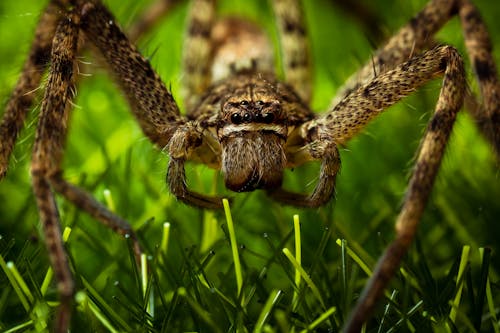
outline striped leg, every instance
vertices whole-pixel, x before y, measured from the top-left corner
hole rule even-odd
[[[361,70],[354,74],[338,92],[330,104],[332,108],[343,98],[355,90],[360,86],[409,59],[414,55],[435,44],[433,37],[446,22],[456,14],[460,17],[466,48],[480,86],[482,98],[482,103],[478,103],[473,95],[466,96],[466,106],[478,124],[485,137],[489,140],[498,157],[500,158],[500,86],[496,66],[492,56],[492,44],[486,27],[476,7],[468,0],[432,0],[406,25],[401,28],[383,47],[376,51],[373,57]]]
[[[9,158],[11,154],[19,133],[24,125],[26,114],[33,104],[36,94],[35,92],[40,85],[41,79],[49,62],[52,39],[60,17],[59,8],[51,1],[42,14],[36,29],[29,56],[25,63],[20,76],[7,104],[6,108],[0,123],[0,180],[4,177],[8,168]]]
[[[414,55],[419,53],[431,43],[433,43],[433,36],[450,18],[454,14],[453,10],[454,6],[453,1],[445,0],[432,0],[414,17],[388,40],[385,45],[376,51],[372,58],[341,87],[332,101],[331,106],[332,108],[343,98],[363,84],[391,69],[409,59]]]
[[[62,159],[71,102],[74,92],[74,69],[80,31],[84,31],[90,41],[103,51],[104,56],[119,78],[119,82],[130,101],[134,112],[145,134],[155,143],[164,147],[176,129],[178,123],[183,121],[179,114],[177,106],[160,79],[154,72],[147,60],[138,53],[115,24],[114,19],[104,6],[98,3],[82,2],[58,25],[52,45],[51,66],[36,134],[33,153],[32,172],[33,185],[49,255],[56,278],[61,299],[58,318],[55,324],[56,332],[66,332],[69,326],[74,285],[65,250],[62,242],[59,215],[53,191],[59,192],[68,200],[120,234],[130,236],[134,242],[136,253],[140,252],[136,237],[128,223],[115,215],[95,200],[87,193],[64,180],[60,166]]]
[[[474,69],[476,77],[479,83],[480,90],[482,97],[482,104],[479,109],[469,109],[486,138],[490,141],[499,159],[500,159],[500,84],[498,80],[497,68],[492,55],[492,43],[485,25],[476,7],[468,0],[462,0],[459,15],[462,24],[465,43],[471,63]]]
[[[413,58],[392,70],[378,76],[370,82],[360,87],[337,105],[330,113],[308,125],[307,131],[317,137],[316,141],[330,134],[338,144],[343,144],[355,135],[372,119],[385,109],[438,75],[444,75],[442,87],[435,109],[435,113],[430,122],[421,144],[420,150],[408,188],[401,212],[396,222],[396,238],[379,260],[374,273],[362,294],[345,328],[345,332],[359,332],[363,323],[368,319],[383,291],[395,273],[404,255],[407,251],[416,233],[417,227],[433,185],[456,115],[463,103],[465,88],[465,77],[462,60],[454,48],[447,46],[440,46],[429,51],[418,57]]]
[[[304,102],[308,103],[311,97],[311,91],[310,62],[306,32],[303,16],[302,15],[303,11],[298,0],[274,0],[273,5],[278,27],[285,78],[286,82],[292,85],[297,93]]]
[[[189,23],[186,39],[183,52],[183,85],[184,89],[183,94],[185,105],[187,110],[192,110],[197,103],[201,94],[205,91],[211,80],[210,71],[212,47],[211,34],[215,19],[215,0],[194,0],[191,5],[187,19]]]
[[[60,227],[58,210],[51,187],[51,177],[57,173],[61,160],[68,119],[68,105],[72,95],[74,58],[77,46],[78,34],[78,29],[73,21],[63,20],[56,31],[52,55],[52,63],[42,107],[34,145],[32,167],[31,171],[34,193],[36,198],[48,253],[54,271],[61,300],[58,317],[54,327],[57,332],[66,332],[69,327],[72,298],[74,290],[74,283],[62,239]]]
[[[104,57],[111,71],[115,76],[117,82],[127,97],[133,113],[140,125],[145,135],[160,148],[164,148],[179,125],[186,121],[180,115],[179,109],[173,97],[167,89],[159,76],[152,68],[148,60],[138,52],[137,48],[131,44],[123,32],[118,26],[113,16],[105,6],[99,3],[87,2],[81,6],[81,28],[90,42],[94,44]]]

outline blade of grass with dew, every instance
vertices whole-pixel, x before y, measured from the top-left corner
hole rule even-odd
[[[295,259],[300,266],[302,262],[301,257],[302,250],[301,249],[301,237],[300,224],[299,215],[295,214],[293,217],[294,230],[295,234]],[[294,291],[292,302],[294,304],[293,309],[295,309],[297,305],[298,295],[298,289],[300,288],[301,276],[300,272],[296,268],[295,273],[295,284],[297,288]]]
[[[332,307],[327,310],[307,327],[307,329],[302,330],[301,333],[306,333],[312,331],[314,331],[318,325],[319,325],[323,322],[328,319],[328,317],[335,313],[336,311],[336,307]]]
[[[288,248],[283,248],[282,251],[295,268],[299,271],[302,277],[311,289],[313,293],[320,303],[323,309],[326,309],[326,307],[319,290],[310,277],[304,269],[296,260],[291,253]]]
[[[18,297],[21,302],[21,303],[26,311],[29,312],[30,308],[30,305],[27,299],[22,290],[19,286],[12,272],[8,267],[10,263],[6,263],[2,255],[0,255],[0,265],[4,271],[11,285]]]
[[[456,319],[457,313],[458,308],[460,303],[463,287],[463,281],[462,276],[469,260],[470,246],[466,245],[467,246],[463,246],[457,278],[457,292],[451,306],[449,317],[450,321],[454,323]]]
[[[98,306],[91,300],[85,292],[78,292],[75,298],[78,304],[90,310],[100,323],[110,332],[115,333],[119,332],[111,323],[107,318],[100,310]]]
[[[255,327],[253,331],[254,333],[258,333],[262,332],[264,325],[272,310],[275,305],[279,300],[281,296],[281,290],[273,290],[270,294],[261,312],[255,325]]]
[[[164,256],[160,256],[160,260],[167,257],[169,243],[170,237],[170,228],[171,226],[169,222],[165,222],[163,225],[162,232],[162,237],[160,245],[160,250],[163,255]]]
[[[103,192],[104,199],[106,203],[106,205],[111,212],[116,213],[116,206],[113,199],[111,192],[109,189],[104,189]]]
[[[230,239],[232,253],[234,264],[236,278],[237,288],[237,297],[241,297],[240,296],[243,281],[242,274],[241,266],[236,238],[235,233],[234,226],[230,210],[229,203],[227,199],[223,199],[223,205],[227,222]]]
[[[11,271],[12,275],[15,279],[19,287],[28,300],[30,304],[33,304],[34,300],[33,294],[32,294],[27,285],[24,279],[23,279],[16,266],[13,262],[7,262],[7,268]]]

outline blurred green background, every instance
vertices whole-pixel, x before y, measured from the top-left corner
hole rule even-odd
[[[235,199],[232,208],[238,242],[242,245],[246,273],[260,271],[269,256],[275,255],[268,243],[278,245],[292,231],[292,214],[299,214],[302,225],[303,267],[309,267],[318,260],[315,255],[319,243],[328,227],[331,237],[321,257],[322,273],[316,276],[321,285],[334,284],[324,272],[336,279],[341,257],[340,248],[334,243],[337,238],[344,239],[374,260],[392,238],[394,220],[398,213],[420,139],[432,112],[440,84],[438,79],[398,104],[376,120],[346,147],[341,149],[342,169],[337,181],[336,200],[323,208],[305,210],[280,206],[259,192],[240,194],[226,193],[217,174],[204,166],[189,164],[186,169],[190,186],[198,191],[208,193],[223,192]],[[141,132],[130,112],[121,92],[117,90],[101,62],[88,52],[80,57],[85,76],[81,74],[65,155],[64,168],[66,178],[88,190],[103,203],[105,190],[109,190],[117,214],[128,220],[138,232],[145,250],[151,254],[160,242],[162,223],[168,221],[172,226],[172,250],[168,256],[173,274],[188,262],[186,251],[198,258],[205,258],[210,250],[216,250],[206,274],[219,284],[228,283],[232,263],[222,226],[226,222],[222,212],[207,212],[185,206],[169,194],[165,181],[168,156],[151,145]],[[496,284],[500,270],[499,248],[500,228],[500,185],[498,165],[490,149],[467,114],[463,111],[457,121],[418,235],[425,259],[435,277],[444,276],[460,254],[463,244],[472,246],[472,268],[478,271],[478,247],[489,247],[493,249],[490,277]],[[406,22],[425,4],[426,0],[360,2],[371,10],[382,24],[367,29],[331,0],[304,1],[313,59],[314,79],[313,110],[320,112],[327,107],[337,88],[367,60],[376,47],[370,32],[379,30],[387,36]],[[29,179],[29,162],[40,102],[38,98],[12,156],[8,175],[0,184],[0,252],[5,258],[21,265],[40,284],[48,265],[45,250],[40,235],[38,217]],[[133,280],[125,241],[58,196],[62,223],[73,228],[68,245],[77,275],[84,277],[109,303],[119,291],[111,286],[118,280],[126,287]],[[36,21],[46,1],[0,1],[0,101],[5,105],[27,55]],[[179,96],[181,71],[180,64],[187,5],[183,2],[137,43],[141,52],[150,58],[154,67],[175,95]],[[266,1],[221,1],[221,12],[237,13],[262,23],[274,35],[273,18]],[[25,315],[4,274],[0,275],[0,330],[22,321]],[[500,6],[491,0],[475,0],[491,31],[497,63],[500,59]],[[149,2],[106,0],[122,27],[129,27]],[[318,176],[318,164],[286,172],[286,187],[311,191]],[[465,55],[459,22],[454,17],[437,36],[440,41],[454,45]],[[265,288],[291,289],[282,270],[276,267],[268,273]],[[365,276],[360,272],[353,287],[356,294],[363,286]],[[467,63],[468,79],[471,89],[476,90],[476,83]],[[183,329],[196,329],[196,325],[189,322]],[[344,310],[348,311],[354,303],[349,299]],[[78,325],[89,325],[77,315]],[[494,285],[495,293],[498,305],[498,286]]]

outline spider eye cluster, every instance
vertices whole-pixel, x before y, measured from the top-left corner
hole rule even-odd
[[[238,113],[233,113],[231,116],[231,122],[234,124],[240,124],[244,121],[243,120],[242,116]]]
[[[238,110],[233,112],[230,117],[230,122],[236,125],[244,123],[256,122],[269,124],[275,120],[275,115],[274,110],[268,110],[272,103],[267,103],[260,100],[255,102],[250,102],[246,100],[242,100],[236,105],[231,105]]]

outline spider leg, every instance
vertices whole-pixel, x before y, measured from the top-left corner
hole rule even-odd
[[[454,2],[445,0],[430,0],[426,6],[405,25],[398,30],[385,44],[376,51],[368,62],[345,82],[331,102],[330,106],[333,107],[342,99],[360,86],[368,82],[377,76],[392,69],[396,66],[411,58],[413,55],[421,53],[424,49],[435,43],[432,37],[454,14]]]
[[[36,134],[33,152],[33,159],[31,172],[34,192],[39,210],[42,227],[49,256],[55,275],[61,302],[55,328],[59,333],[68,331],[71,312],[71,306],[74,289],[74,284],[61,234],[58,211],[51,185],[51,178],[53,174],[57,173],[62,156],[63,144],[68,118],[68,109],[67,105],[72,93],[74,52],[76,52],[78,36],[78,29],[72,20],[62,20],[57,29],[53,42],[52,63],[45,95],[42,103],[41,112]]]
[[[333,99],[330,105],[334,107],[341,99],[377,76],[391,69],[427,48],[434,46],[436,43],[433,37],[442,27],[447,22],[455,15],[459,16],[461,23],[467,52],[475,72],[483,99],[482,103],[478,103],[472,93],[466,95],[466,106],[484,135],[491,143],[497,155],[500,159],[500,84],[498,80],[497,68],[493,58],[491,40],[485,24],[477,8],[468,0],[432,0],[406,25],[390,38],[385,45],[376,51],[371,60],[348,80]]]
[[[332,136],[337,144],[343,145],[362,130],[367,124],[384,110],[412,92],[425,83],[444,72],[451,54],[457,54],[456,50],[449,46],[439,46],[401,64],[392,70],[384,73],[359,87],[340,102],[329,112],[314,120],[304,125],[306,133],[313,131],[321,134],[324,130]]]
[[[29,56],[25,63],[20,76],[11,95],[0,123],[0,180],[4,177],[7,171],[10,156],[19,133],[24,125],[26,115],[32,105],[37,94],[35,92],[40,84],[42,76],[49,62],[53,36],[60,18],[60,12],[58,6],[51,2],[47,6],[41,16],[35,31],[35,37],[32,43]]]
[[[187,187],[184,165],[193,149],[199,146],[202,141],[202,131],[198,130],[195,122],[188,122],[177,130],[173,136],[168,146],[170,159],[169,160],[167,176],[167,183],[172,194],[185,203],[199,207],[211,209],[218,209],[222,208],[222,198],[216,197],[212,197],[191,191]]]
[[[340,162],[336,146],[343,145],[360,131],[370,121],[385,109],[444,71],[448,69],[447,65],[450,61],[452,66],[460,66],[449,59],[458,56],[456,50],[448,46],[439,46],[402,64],[394,69],[378,76],[370,82],[360,87],[341,101],[333,110],[319,118],[304,123],[300,130],[301,142],[306,142],[305,147],[297,149],[294,145],[287,148],[287,161],[292,165],[298,165],[311,160],[322,160],[320,175],[318,182],[311,195],[298,194],[281,189],[268,192],[275,199],[286,204],[309,207],[317,207],[329,201],[334,194],[335,176],[340,168]],[[462,89],[464,78],[463,74],[457,76],[457,89]],[[463,101],[464,92],[460,92],[461,104]]]
[[[201,96],[211,82],[210,71],[212,52],[212,44],[211,37],[212,29],[215,19],[215,0],[196,0],[191,3],[187,19],[189,23],[187,31],[188,35],[184,44],[183,57],[183,69],[185,73],[182,78],[184,89],[183,94],[187,111],[192,110],[199,100],[200,94]]]
[[[333,138],[327,135],[323,135],[322,137],[315,140],[307,145],[297,152],[295,156],[290,156],[290,158],[305,160],[313,160],[322,159],[318,183],[312,193],[308,195],[292,192],[281,188],[267,192],[273,199],[284,204],[302,207],[308,207],[310,208],[319,207],[329,202],[334,194],[336,176],[340,169],[340,158],[338,150],[334,142]],[[296,155],[301,155],[299,159]]]
[[[398,66],[394,69],[378,76],[370,82],[360,87],[344,99],[328,114],[310,122],[306,129],[320,134],[324,132],[332,134],[338,144],[343,144],[356,134],[372,119],[382,111],[436,76],[444,75],[442,86],[433,116],[422,141],[417,159],[401,211],[396,222],[396,237],[380,259],[374,273],[362,294],[345,328],[345,332],[359,332],[363,323],[368,319],[382,293],[397,269],[402,258],[407,251],[416,233],[417,227],[433,185],[456,115],[463,103],[466,83],[462,59],[456,50],[449,46],[439,46]]]
[[[80,209],[85,211],[94,218],[99,221],[119,235],[132,238],[132,240],[137,261],[139,264],[139,258],[141,251],[137,238],[129,223],[113,213],[95,199],[92,195],[80,188],[68,182],[62,178],[62,172],[51,175],[50,182],[55,191],[62,195]]]
[[[475,72],[476,77],[478,81],[482,97],[482,104],[479,111],[468,108],[475,120],[487,139],[491,142],[498,158],[500,159],[500,86],[497,69],[492,53],[492,43],[485,24],[481,17],[477,8],[468,0],[462,0],[459,12],[459,16],[462,24],[465,43],[470,60]]]
[[[114,214],[84,191],[64,180],[60,166],[63,154],[71,101],[73,93],[75,57],[77,53],[81,19],[79,10],[84,8],[76,7],[66,19],[61,20],[55,33],[52,45],[51,66],[42,106],[34,144],[32,169],[31,170],[33,186],[49,256],[57,281],[61,302],[55,328],[59,332],[66,332],[69,326],[74,285],[71,272],[62,240],[58,211],[54,196],[53,190],[60,193],[67,199],[121,235],[129,235],[134,243],[134,247],[137,257],[140,253],[140,248],[132,229],[128,223]],[[146,127],[145,132],[154,138],[158,138],[156,142],[160,144],[164,138],[159,135],[168,135],[168,130],[161,132],[153,132],[150,128],[156,124],[146,123],[155,120],[159,123],[154,114],[143,122],[150,127]],[[160,126],[159,130],[165,130]]]
[[[167,90],[161,79],[152,68],[148,60],[138,52],[137,48],[130,42],[122,31],[117,25],[114,18],[107,8],[100,3],[85,2],[80,8],[81,21],[80,25],[88,40],[96,46],[103,56],[128,100],[134,114],[146,136],[161,148],[165,148],[176,129],[185,122],[173,97]]]
[[[302,15],[303,11],[299,1],[295,0],[275,0],[272,2],[276,18],[280,41],[282,58],[286,81],[290,84],[305,103],[309,102],[311,95],[311,88],[310,63],[305,25],[304,20]]]
[[[106,8],[99,4],[86,3],[82,7],[81,25],[89,40],[99,48],[113,72],[117,74],[117,79],[133,107],[133,111],[147,136],[161,147],[167,147],[170,155],[167,178],[171,192],[181,200],[197,206],[209,208],[222,208],[221,200],[193,192],[187,189],[184,168],[184,162],[189,156],[189,152],[201,143],[201,133],[191,122],[187,122],[180,116],[178,108],[172,96],[166,89],[160,78],[152,69],[149,63],[135,48],[116,25],[112,16]],[[193,32],[206,36],[206,26],[192,28]],[[208,6],[202,8],[211,8],[213,1],[201,0],[194,4]]]

